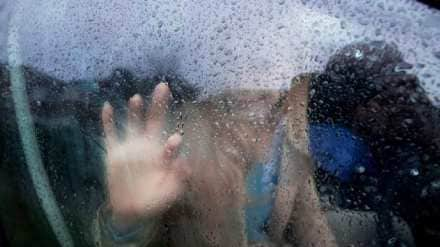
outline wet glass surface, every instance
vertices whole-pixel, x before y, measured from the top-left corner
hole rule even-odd
[[[438,108],[440,101],[440,13],[435,1],[282,1],[180,1],[48,0],[0,0],[0,201],[0,246],[111,246],[168,244],[172,246],[241,246],[249,244],[340,246],[433,246],[440,238],[440,112]]]

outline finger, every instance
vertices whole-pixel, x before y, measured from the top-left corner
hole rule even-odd
[[[140,133],[142,126],[142,117],[143,101],[142,97],[138,94],[137,94],[130,98],[130,99],[128,103],[129,108],[128,113],[128,117],[127,130],[130,135],[137,135]]]
[[[113,118],[113,108],[110,104],[110,103],[106,101],[102,109],[101,117],[105,136],[105,142],[107,146],[107,148],[111,147],[116,141],[116,135],[114,123]]]
[[[189,165],[188,160],[187,158],[179,157],[172,161],[171,167],[175,170],[177,174],[179,179],[183,181],[188,181],[192,174],[192,170],[190,166]]]
[[[159,83],[155,88],[151,105],[147,116],[146,129],[145,131],[147,136],[153,136],[157,137],[160,136],[161,130],[163,127],[167,109],[168,109],[168,103],[170,96],[171,98],[171,93],[169,87],[164,83]]]
[[[165,144],[164,150],[163,151],[163,155],[164,163],[167,165],[171,164],[174,159],[178,156],[178,152],[183,140],[182,136],[179,134],[177,133],[169,137]]]

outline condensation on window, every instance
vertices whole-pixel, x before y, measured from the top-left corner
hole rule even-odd
[[[87,0],[0,0],[0,181],[0,232],[0,246],[80,246],[138,244],[216,245],[221,246],[269,243],[275,245],[408,246],[428,246],[440,239],[440,216],[437,206],[440,201],[440,124],[440,42],[440,12],[435,1],[397,0],[347,1],[297,0],[249,1]],[[179,174],[191,180],[178,185],[179,200],[162,195],[168,206],[161,207],[149,223],[134,205],[154,205],[141,200],[144,190],[122,189],[123,184],[141,180],[144,169],[116,170],[123,174],[135,174],[114,178],[109,163],[148,163],[156,153],[150,150],[173,144],[172,133],[178,133],[183,139],[183,145],[171,160],[188,160],[195,163],[186,170],[180,167]],[[162,106],[155,104],[161,81],[173,94],[157,142],[139,140],[138,136],[150,135],[149,124]],[[105,117],[109,111],[120,149],[110,150],[109,133],[105,131]],[[137,194],[116,201],[116,189]],[[115,209],[138,216],[121,219],[116,216]],[[133,147],[134,143],[151,147],[145,153]],[[207,173],[201,163],[214,166]],[[144,176],[154,182],[152,172]],[[134,187],[158,185],[151,182]],[[123,208],[126,200],[132,209]]]

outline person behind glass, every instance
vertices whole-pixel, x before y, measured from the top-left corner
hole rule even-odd
[[[245,90],[230,91],[200,102],[187,102],[170,114],[169,104],[173,97],[168,84],[162,82],[155,87],[148,110],[144,113],[144,100],[138,93],[129,99],[125,137],[121,138],[115,126],[115,111],[107,101],[102,108],[102,122],[105,135],[108,202],[99,208],[94,226],[96,243],[101,246],[153,246],[167,244],[173,246],[219,246],[278,245],[293,243],[303,246],[335,246],[335,241],[319,202],[313,179],[313,172],[308,154],[307,123],[308,78],[299,76],[294,82],[291,90],[286,94],[271,91]],[[168,127],[175,125],[181,126],[177,132]]]
[[[372,150],[379,172],[376,176],[379,182],[378,187],[383,199],[379,203],[380,218],[389,218],[390,212],[403,218],[410,226],[417,246],[428,246],[440,240],[440,228],[438,222],[440,216],[438,207],[440,200],[440,192],[437,185],[440,177],[440,169],[438,163],[440,156],[440,131],[439,127],[440,113],[438,107],[434,106],[423,88],[417,76],[401,72],[385,76],[377,82],[380,92],[364,104],[358,106],[355,111],[353,124],[356,132],[363,136]],[[384,221],[381,227],[386,230],[390,224]],[[395,233],[391,232],[387,235],[391,236]]]
[[[381,244],[388,246],[400,246],[403,240],[407,241],[404,245],[410,245],[407,240],[413,237],[418,246],[427,246],[439,239],[438,210],[434,209],[439,200],[439,189],[434,189],[439,177],[438,158],[440,157],[439,124],[440,111],[429,99],[418,78],[406,70],[413,67],[406,62],[395,44],[379,41],[354,43],[344,47],[330,58],[323,72],[315,75],[311,81],[311,87],[313,92],[309,104],[309,116],[312,153],[331,183],[337,182],[336,204],[341,208],[374,211],[378,214],[377,234]],[[412,233],[406,234],[406,239],[395,237],[401,233],[392,225],[395,217],[402,217],[399,221],[408,223]]]

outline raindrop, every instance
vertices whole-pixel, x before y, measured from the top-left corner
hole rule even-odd
[[[361,18],[360,20],[359,18],[359,24],[363,25],[364,26],[368,25],[369,23],[369,19],[365,18]]]
[[[365,167],[363,166],[359,166],[356,168],[356,172],[360,174],[364,173],[365,171]]]
[[[418,176],[419,174],[419,170],[415,168],[412,168],[410,171],[410,175],[414,176]]]
[[[361,50],[357,49],[356,48],[355,55],[354,53],[355,58],[359,59],[359,60],[363,58],[363,54]]]
[[[381,29],[377,28],[375,31],[375,35],[378,36],[379,36],[383,33],[381,33]]]
[[[387,244],[390,246],[395,245],[397,241],[397,238],[393,237],[389,239],[388,238]]]
[[[431,181],[430,185],[432,189],[436,190],[440,189],[440,181],[437,180],[432,182]]]
[[[347,25],[345,21],[341,21],[340,24],[341,29],[345,29]]]
[[[403,121],[407,124],[411,124],[415,121],[412,119],[408,118]]]
[[[277,28],[280,30],[285,28],[287,27],[283,24],[280,24],[280,26],[279,24]]]

